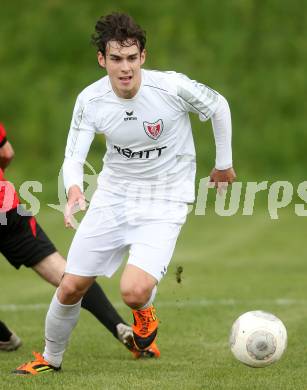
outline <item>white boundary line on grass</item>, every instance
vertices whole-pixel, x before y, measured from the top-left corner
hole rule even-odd
[[[290,299],[278,298],[280,299],[266,300],[246,300],[224,299],[214,299],[186,300],[164,301],[157,303],[157,307],[176,308],[182,308],[194,306],[198,306],[202,307],[209,306],[224,306],[247,305],[254,308],[256,307],[260,308],[261,306],[274,305],[282,306],[307,305],[307,300],[301,299]],[[23,311],[32,311],[47,310],[50,304],[44,303],[38,303],[36,304],[0,304],[0,311],[8,312]],[[123,302],[117,302],[113,305],[118,308],[125,306]]]

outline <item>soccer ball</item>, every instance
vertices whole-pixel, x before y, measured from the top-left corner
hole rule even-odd
[[[265,367],[279,360],[286,349],[287,343],[287,332],[285,327],[281,320],[272,314],[264,311],[250,311],[241,315],[233,324],[231,331],[229,342],[231,350],[236,359],[249,366],[254,367]]]

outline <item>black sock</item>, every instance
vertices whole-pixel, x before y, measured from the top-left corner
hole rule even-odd
[[[102,289],[96,281],[87,292],[83,298],[81,306],[85,309],[92,313],[117,339],[117,333],[116,326],[120,323],[126,323],[119,314],[108,299]]]
[[[0,341],[1,341],[5,342],[10,340],[10,338],[12,335],[12,333],[1,320],[0,322]]]

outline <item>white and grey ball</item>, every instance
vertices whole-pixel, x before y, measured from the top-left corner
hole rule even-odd
[[[285,351],[287,344],[287,332],[285,327],[281,320],[273,314],[262,311],[251,311],[243,314],[235,321],[232,327],[229,342],[232,353],[241,362],[252,367],[265,367],[279,360]]]

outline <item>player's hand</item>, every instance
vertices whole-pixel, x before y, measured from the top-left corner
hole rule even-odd
[[[78,185],[73,185],[75,186],[70,187],[68,193],[68,199],[64,212],[64,222],[66,227],[69,228],[73,228],[74,226],[73,218],[73,214],[80,210],[84,211],[86,208],[86,204],[85,197]]]
[[[224,170],[219,170],[215,168],[214,167],[210,174],[210,179],[209,183],[210,187],[215,187],[220,195],[227,189],[228,184],[230,184],[234,182],[236,178],[236,174],[233,168],[229,168]]]

